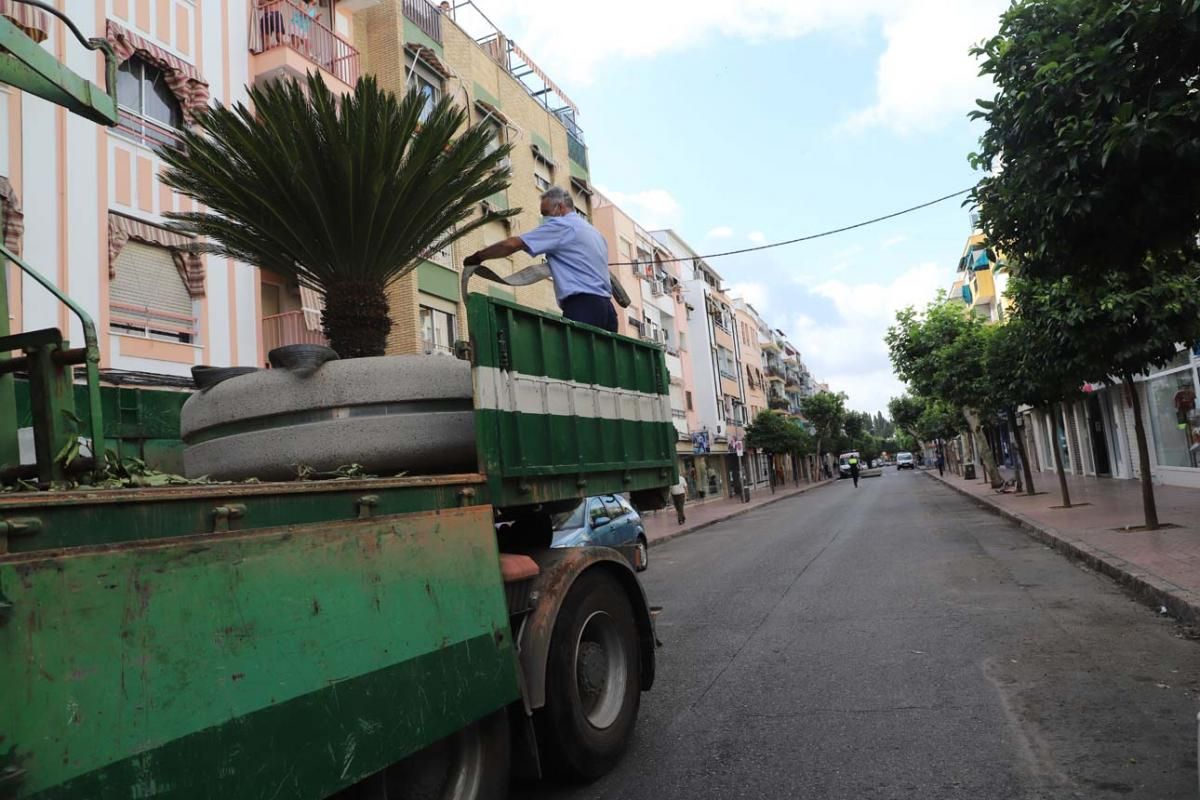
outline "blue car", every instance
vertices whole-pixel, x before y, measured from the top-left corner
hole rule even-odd
[[[555,515],[552,520],[553,532],[552,547],[600,546],[615,547],[632,546],[636,547],[633,567],[638,571],[644,571],[648,565],[647,539],[642,521],[637,511],[621,495],[601,495],[587,498],[570,510]]]

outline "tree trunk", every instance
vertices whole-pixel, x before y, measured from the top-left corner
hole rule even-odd
[[[1059,421],[1064,418],[1063,405],[1060,403],[1056,412],[1056,418],[1051,420],[1052,424],[1052,449],[1062,497],[1062,507],[1070,508],[1071,504],[1068,486],[1066,480],[1065,471],[1061,454],[1061,448],[1058,437]]]
[[[1145,522],[1146,530],[1154,530],[1159,527],[1159,523],[1151,474],[1147,440],[1141,410],[1141,402],[1132,375],[1127,373],[1124,377],[1124,384],[1130,395],[1134,413],[1136,438],[1138,453]]]
[[[1010,407],[1007,410],[1007,417],[1011,436],[1015,441],[1018,456],[1020,460],[1027,494],[1031,495],[1036,493],[1033,480],[1031,468],[1024,439],[1020,434],[1017,423],[1017,416],[1014,408]]]
[[[328,287],[324,297],[325,306],[322,316],[323,329],[332,347],[341,358],[351,358],[381,356],[385,354],[387,336],[392,325],[388,312],[388,304],[383,285],[371,282],[347,282]]]
[[[972,432],[971,441],[973,449],[977,449],[978,456],[983,465],[986,476],[993,490],[1003,485],[989,447],[985,440],[985,446],[981,448],[975,448],[975,437],[981,430],[981,425],[977,413],[972,409],[964,409],[964,415]]]

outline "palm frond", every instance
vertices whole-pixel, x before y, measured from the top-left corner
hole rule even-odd
[[[385,286],[412,269],[424,253],[441,248],[487,222],[516,214],[517,209],[472,217],[483,200],[507,188],[510,178],[502,162],[511,150],[507,145],[488,153],[489,131],[483,126],[466,127],[468,115],[449,98],[442,98],[422,122],[426,98],[414,89],[401,98],[380,88],[372,76],[361,77],[352,94],[336,97],[315,73],[306,82],[278,81],[249,88],[249,104],[214,108],[200,115],[196,129],[182,132],[180,144],[164,151],[165,183],[200,203],[202,210],[168,215],[176,229],[205,238],[199,248],[259,266],[327,292],[346,282]]]

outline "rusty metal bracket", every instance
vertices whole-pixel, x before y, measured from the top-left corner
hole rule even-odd
[[[374,510],[379,504],[380,499],[378,495],[366,495],[359,498],[356,502],[358,519],[369,519],[372,515]]]
[[[460,506],[465,507],[471,505],[471,501],[476,497],[476,490],[471,487],[464,487],[458,491],[458,495]]]
[[[42,532],[42,523],[40,519],[35,517],[14,518],[0,519],[0,554],[8,553],[8,538],[16,536],[30,536]]]
[[[242,519],[246,512],[246,506],[243,504],[232,504],[228,505],[214,507],[212,511],[213,521],[213,532],[227,532],[231,531],[230,524],[231,521]]]

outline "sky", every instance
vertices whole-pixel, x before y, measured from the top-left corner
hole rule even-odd
[[[972,186],[979,178],[966,161],[983,129],[967,118],[975,99],[994,93],[967,50],[996,31],[1005,0],[625,0],[476,0],[477,5],[545,71],[577,105],[588,148],[592,178],[597,187],[646,228],[672,227],[701,254],[804,236],[876,217]],[[847,394],[851,409],[886,412],[887,401],[904,390],[891,368],[883,338],[898,309],[926,304],[938,290],[948,288],[970,229],[969,210],[957,199],[867,228],[755,254],[712,259],[727,285],[793,341],[817,379]]]

